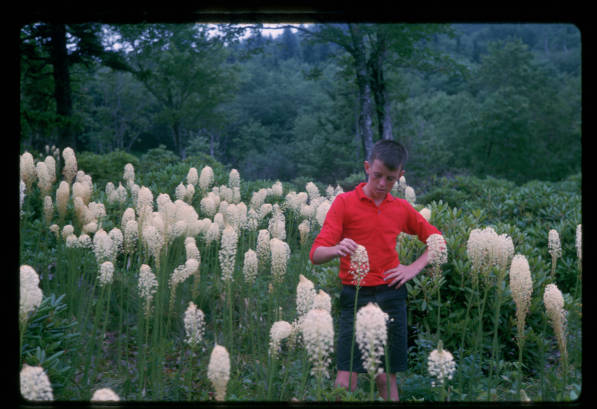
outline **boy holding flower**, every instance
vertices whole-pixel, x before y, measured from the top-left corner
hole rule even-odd
[[[354,391],[357,385],[357,373],[366,373],[356,344],[353,351],[352,374],[350,364],[351,346],[354,327],[354,303],[357,285],[359,289],[357,310],[370,302],[375,302],[389,317],[387,329],[388,333],[390,400],[399,400],[395,372],[407,370],[407,340],[406,283],[423,270],[428,263],[428,250],[410,265],[401,265],[396,249],[396,239],[401,232],[415,235],[424,243],[431,234],[442,234],[405,200],[392,196],[390,192],[403,173],[408,151],[400,144],[392,140],[380,140],[374,146],[371,154],[364,166],[368,179],[353,190],[338,195],[330,207],[322,228],[311,248],[310,259],[313,264],[325,263],[335,258],[340,257],[340,276],[343,286],[340,298],[340,313],[337,350],[336,348],[338,374],[334,385]],[[351,258],[359,245],[365,246],[369,260],[369,271],[357,282],[351,267]],[[376,381],[380,395],[387,400],[387,375],[384,370],[377,375]],[[385,356],[381,362],[384,369]]]

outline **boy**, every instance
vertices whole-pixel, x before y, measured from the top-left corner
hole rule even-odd
[[[343,286],[340,298],[341,311],[339,321],[338,342],[336,351],[338,372],[335,385],[348,389],[351,378],[350,390],[355,391],[357,384],[357,373],[365,373],[356,341],[354,345],[352,377],[350,371],[350,348],[353,332],[355,285],[350,270],[350,258],[359,243],[366,248],[369,259],[370,270],[360,283],[357,311],[369,302],[376,302],[389,316],[388,327],[388,342],[390,369],[390,400],[399,400],[395,373],[407,370],[407,342],[406,283],[418,274],[428,263],[427,250],[411,265],[400,264],[396,248],[397,237],[402,232],[416,235],[424,243],[430,234],[441,234],[438,229],[427,222],[406,200],[394,197],[389,193],[394,185],[404,173],[404,167],[407,157],[406,149],[399,143],[392,140],[380,140],[374,146],[369,160],[364,162],[365,171],[368,177],[366,182],[360,184],[352,191],[340,194],[331,205],[322,228],[311,248],[310,259],[313,264],[325,263],[340,256],[340,276]],[[377,375],[376,381],[380,395],[387,400],[385,365],[381,367],[385,370]],[[381,362],[386,362],[383,356]]]

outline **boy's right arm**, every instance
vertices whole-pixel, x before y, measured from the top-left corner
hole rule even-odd
[[[337,245],[331,246],[320,246],[315,249],[312,256],[312,260],[313,264],[320,264],[325,263],[331,260],[336,257],[342,257],[348,255],[352,255],[357,247],[357,243],[349,238],[343,238]]]

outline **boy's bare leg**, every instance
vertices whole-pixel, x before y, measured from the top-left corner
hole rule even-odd
[[[379,394],[384,400],[388,400],[387,395],[386,375],[385,373],[381,373],[376,376],[376,381],[378,388]],[[396,373],[389,375],[390,387],[390,398],[389,400],[394,401],[399,401],[398,391],[396,379]]]
[[[350,382],[350,371],[345,371],[339,370],[334,384],[336,387],[340,387],[344,389],[349,389],[352,393],[356,390],[358,373],[356,372],[352,372],[352,378]],[[349,381],[351,384],[350,389],[349,388]],[[338,400],[341,398],[339,397],[336,399]]]

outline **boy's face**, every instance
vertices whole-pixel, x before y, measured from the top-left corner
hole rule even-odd
[[[368,181],[364,191],[374,200],[381,200],[385,198],[387,194],[391,191],[394,185],[405,172],[400,168],[393,170],[388,169],[382,161],[376,158],[371,165],[368,161],[364,162],[365,171],[368,176]]]

